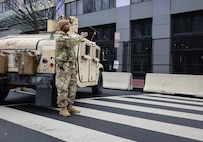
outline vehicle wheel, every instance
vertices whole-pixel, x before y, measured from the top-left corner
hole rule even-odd
[[[98,84],[92,87],[92,93],[95,94],[102,94],[103,88],[103,78],[102,73],[100,70],[99,75]]]
[[[8,95],[9,91],[9,89],[5,88],[7,89],[2,89],[5,87],[3,86],[1,87],[0,88],[0,102],[3,102]]]

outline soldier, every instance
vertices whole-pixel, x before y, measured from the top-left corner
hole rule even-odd
[[[68,35],[68,31],[70,30],[70,25],[69,21],[65,19],[61,19],[58,23],[58,28],[60,29],[59,34],[61,35],[57,38],[56,43],[56,64],[57,62],[56,71],[56,84],[58,96],[57,99],[57,104],[59,108],[60,106],[60,110],[59,114],[63,116],[70,116],[71,114],[70,115],[71,112],[76,113],[80,113],[80,111],[73,107],[74,101],[76,96],[77,84],[77,78],[76,78],[78,67],[77,69],[76,60],[76,54],[74,48],[76,45],[83,41],[83,38],[87,36],[87,32],[82,32],[81,35],[73,34],[75,35]]]

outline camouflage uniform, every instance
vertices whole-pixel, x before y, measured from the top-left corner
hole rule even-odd
[[[73,104],[75,99],[77,87],[77,76],[76,78],[78,67],[77,69],[76,59],[76,55],[74,47],[81,42],[82,42],[82,37],[79,35],[73,35],[69,36],[68,34],[61,31],[59,32],[60,36],[57,38],[56,43],[56,63],[57,61],[56,70],[56,84],[58,95],[57,101],[58,107],[66,107],[70,104]]]

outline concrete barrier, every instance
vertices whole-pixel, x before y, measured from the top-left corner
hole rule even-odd
[[[105,88],[114,89],[127,90],[131,90],[133,89],[132,80],[132,73],[120,72],[103,72],[103,87]]]
[[[147,73],[146,76],[145,81],[145,85],[143,91],[148,92],[152,92],[168,94],[179,94],[190,95],[198,97],[203,97],[203,75],[194,75],[176,74],[165,74],[151,73]]]

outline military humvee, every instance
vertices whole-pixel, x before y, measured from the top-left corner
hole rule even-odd
[[[56,22],[52,21],[48,21],[48,32],[39,34],[17,35],[13,35],[0,38],[0,101],[4,101],[8,94],[10,89],[18,87],[26,87],[34,89],[36,93],[35,102],[36,106],[50,106],[56,103],[57,91],[55,85],[55,66],[58,64],[55,60],[55,53],[57,33],[52,32],[56,27]],[[77,62],[79,70],[77,75],[78,81],[77,80],[78,87],[92,87],[92,92],[95,94],[101,94],[103,86],[103,80],[102,75],[103,67],[100,63],[100,47],[96,43],[89,40],[85,38],[84,41],[77,46],[75,46],[75,50],[77,57]],[[72,36],[77,33],[77,20],[75,17],[71,17],[72,20],[69,35]]]

